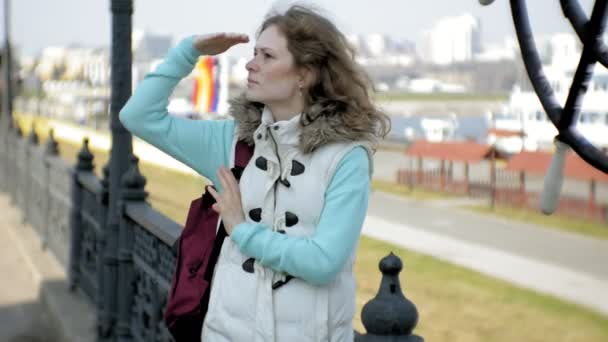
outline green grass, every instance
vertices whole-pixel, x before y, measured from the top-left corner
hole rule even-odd
[[[386,243],[363,237],[358,248],[355,276],[358,284],[357,297],[357,314],[354,321],[356,331],[364,332],[359,315],[363,305],[376,295],[381,279],[378,262],[391,251],[400,257],[405,265],[400,277],[403,292],[418,308],[420,315],[419,324],[415,332],[427,341],[473,342],[498,341],[546,341],[583,342],[608,341],[608,318],[585,308],[548,296],[514,286],[506,282],[491,277]],[[148,181],[145,189],[151,194],[149,200],[152,206],[177,222],[183,224],[190,200],[198,196],[204,183],[202,178],[142,163],[141,169]],[[60,141],[60,155],[66,160],[73,163],[80,147]],[[108,160],[108,152],[93,149],[97,175]],[[402,186],[374,181],[375,190],[387,191],[391,189],[403,191],[407,194],[409,190]],[[422,199],[446,197],[415,190],[412,194]]]
[[[458,196],[452,194],[432,191],[425,190],[418,187],[415,187],[411,189],[407,186],[384,180],[374,179],[371,183],[372,190],[384,192],[402,196],[405,196],[419,200],[447,199],[451,198],[455,198]]]
[[[445,93],[431,93],[427,94],[423,93],[387,93],[377,93],[375,97],[376,100],[385,101],[470,101],[508,101],[508,94],[475,94],[467,93],[463,94]]]
[[[378,261],[392,251],[402,259],[404,267],[400,275],[401,286],[405,296],[416,305],[420,315],[418,328],[414,332],[424,337],[426,341],[467,342],[476,341],[586,341],[608,341],[608,318],[599,314],[576,305],[567,303],[556,298],[513,286],[506,282],[417,253],[413,252],[379,241],[363,237],[359,247],[355,269],[358,285],[357,300],[359,307],[375,295],[381,278],[378,269]],[[358,327],[359,314],[355,320]]]
[[[554,215],[548,216],[542,214],[542,213],[531,210],[498,206],[493,209],[485,206],[463,206],[463,208],[487,215],[494,215],[506,218],[539,225],[564,231],[585,235],[596,238],[604,239],[608,239],[608,224],[598,223],[579,218],[576,219],[568,217]]]

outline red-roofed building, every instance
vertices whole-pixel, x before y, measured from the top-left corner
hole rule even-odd
[[[494,156],[497,156],[495,149],[490,145],[481,144],[469,141],[432,142],[424,140],[417,140],[410,145],[406,152],[407,156],[418,158],[418,167],[415,176],[405,170],[401,170],[398,176],[399,182],[412,184],[413,180],[412,178],[416,178],[416,183],[422,183],[425,175],[422,165],[423,159],[432,159],[440,161],[439,175],[430,177],[439,179],[439,186],[440,190],[445,190],[447,185],[456,186],[452,181],[452,167],[454,162],[459,162],[464,164],[465,170],[465,178],[463,186],[465,193],[469,194],[469,165],[478,163],[483,160],[491,160],[491,170],[494,170],[495,166]],[[450,163],[446,171],[446,162]]]
[[[545,152],[523,152],[513,155],[504,167],[496,168],[496,160],[498,153],[494,146],[468,142],[431,142],[420,140],[411,144],[405,153],[411,159],[408,167],[399,169],[397,176],[397,183],[409,185],[410,189],[416,186],[474,197],[488,198],[492,206],[497,202],[512,206],[538,208],[541,194],[537,191],[528,191],[527,187],[538,188],[534,175],[543,176],[547,172],[553,154]],[[572,151],[566,156],[564,174],[565,179],[589,182],[588,196],[570,193],[561,195],[558,212],[576,217],[594,218],[602,222],[608,219],[608,206],[604,202],[597,203],[597,182],[608,182],[608,175],[590,166]],[[464,164],[464,173],[454,173],[454,163]]]
[[[513,137],[520,137],[524,136],[524,132],[520,130],[515,131],[513,130],[502,129],[496,128],[489,128],[487,131],[487,136],[490,137],[500,138]]]
[[[588,211],[593,212],[599,210],[596,204],[596,187],[597,182],[608,182],[608,174],[605,173],[591,166],[579,156],[575,153],[571,151],[567,153],[564,163],[564,167],[563,174],[564,178],[571,178],[589,182],[589,193],[587,203],[587,207]],[[545,152],[536,151],[534,152],[523,152],[512,157],[505,168],[508,170],[541,175],[545,175],[548,171],[553,155],[553,154]]]
[[[484,145],[473,142],[431,142],[423,140],[417,140],[406,150],[406,155],[424,158],[430,158],[439,160],[463,162],[468,163],[475,163],[485,159],[490,159],[493,150],[491,145]]]
[[[553,156],[551,153],[543,152],[530,152],[526,151],[513,156],[509,161],[506,168],[515,171],[523,171],[527,173],[532,173],[544,175],[547,172]],[[577,179],[585,181],[589,181],[608,182],[608,175],[590,165],[574,152],[568,152],[565,159],[564,172],[564,177]]]

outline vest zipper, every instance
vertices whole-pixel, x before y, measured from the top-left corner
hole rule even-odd
[[[285,179],[284,181],[282,178],[282,173],[283,171],[281,165],[281,159],[278,150],[278,145],[275,140],[271,133],[270,128],[267,128],[267,132],[271,137],[275,148],[275,152],[279,165],[279,180],[277,180],[286,186],[290,188],[290,183]],[[272,290],[276,290],[286,284],[295,277],[292,276],[286,273],[286,277],[284,280],[280,280],[272,284]],[[274,214],[273,216],[276,216],[276,200],[277,181],[275,181],[273,185],[274,197],[274,206],[273,210]],[[273,219],[273,231],[275,231],[275,227],[274,218]]]
[[[273,144],[275,148],[275,154],[277,157],[278,162],[279,166],[279,181],[282,177],[282,170],[281,159],[278,150],[278,145],[276,141],[271,132],[270,127],[267,127],[267,133],[271,138],[273,142]],[[273,195],[274,204],[273,211],[276,215],[276,197],[277,182],[275,181],[273,185],[274,197]],[[273,231],[275,231],[274,223],[274,219],[273,222]]]

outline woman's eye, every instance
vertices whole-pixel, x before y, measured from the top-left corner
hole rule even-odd
[[[264,52],[262,52],[262,55],[264,59],[270,58],[274,58],[271,54]],[[254,52],[253,55],[255,57],[259,54],[256,52]]]

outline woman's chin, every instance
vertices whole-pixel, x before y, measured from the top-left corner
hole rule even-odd
[[[246,90],[245,91],[245,98],[249,101],[256,102],[260,102],[260,100],[259,96],[258,96],[248,89]]]

